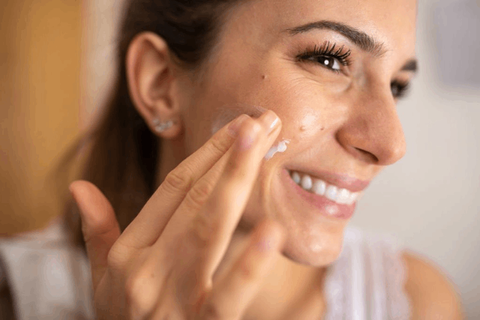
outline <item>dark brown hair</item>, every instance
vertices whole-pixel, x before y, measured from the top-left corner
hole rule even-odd
[[[163,38],[168,45],[174,60],[179,66],[188,70],[198,70],[209,55],[219,35],[219,31],[227,12],[239,0],[126,0],[117,41],[117,73],[113,89],[109,94],[106,105],[102,107],[102,114],[93,126],[86,132],[78,137],[73,144],[62,156],[53,174],[53,180],[56,186],[56,193],[64,204],[63,221],[74,244],[82,247],[85,253],[85,245],[81,229],[81,222],[77,206],[68,192],[68,185],[74,180],[82,179],[93,183],[102,191],[113,207],[122,232],[133,220],[156,189],[155,181],[159,150],[162,146],[158,138],[149,129],[135,108],[129,95],[125,63],[127,51],[130,43],[137,34],[146,31],[154,32]],[[69,177],[76,160],[84,159],[75,169],[80,173],[72,179]]]

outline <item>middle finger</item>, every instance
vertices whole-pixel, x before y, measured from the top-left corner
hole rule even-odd
[[[260,119],[253,121],[246,121],[241,130],[239,139],[235,142],[232,153],[225,166],[223,172],[218,173],[212,172],[210,177],[208,173],[197,183],[200,187],[203,182],[215,181],[215,186],[203,203],[198,203],[201,207],[199,212],[188,223],[184,223],[183,233],[178,236],[188,236],[186,243],[190,250],[179,251],[177,257],[184,262],[198,258],[195,263],[199,265],[201,270],[203,279],[210,279],[222,258],[227,248],[234,230],[240,219],[249,198],[257,177],[261,161],[279,134],[280,121],[273,111],[267,111]],[[256,137],[249,148],[241,148],[239,140],[251,133]],[[177,217],[181,217],[183,211],[191,210],[192,205],[186,201],[180,206]],[[272,134],[267,134],[273,121],[277,121],[277,126],[273,127]],[[192,201],[194,206],[197,201]]]

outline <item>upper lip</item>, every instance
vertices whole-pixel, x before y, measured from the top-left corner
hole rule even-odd
[[[334,185],[338,187],[346,189],[352,192],[358,192],[362,191],[368,187],[370,181],[357,179],[347,175],[323,171],[315,169],[310,169],[299,166],[290,166],[287,170],[300,172],[305,173],[309,175],[313,178],[317,178],[322,180],[328,184]]]

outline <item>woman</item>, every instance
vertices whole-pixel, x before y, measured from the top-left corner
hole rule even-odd
[[[400,160],[407,149],[395,105],[416,72],[415,45],[416,0],[399,1],[269,0],[236,1],[220,0],[141,0],[129,1],[120,33],[118,83],[107,108],[90,137],[92,143],[82,179],[69,187],[79,207],[82,229],[76,215],[67,215],[68,226],[72,228],[80,245],[84,237],[92,274],[95,312],[100,319],[461,319],[460,306],[448,281],[435,267],[383,238],[373,239],[346,227],[355,209],[355,203],[371,181],[383,168]]]

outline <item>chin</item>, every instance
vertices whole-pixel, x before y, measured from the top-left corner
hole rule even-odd
[[[300,219],[293,219],[286,216],[281,215],[269,217],[282,225],[284,230],[286,238],[281,254],[294,262],[304,265],[315,267],[319,267],[326,266],[336,261],[342,252],[345,228],[346,224],[336,225],[328,224],[324,225],[320,224],[312,224]],[[241,229],[250,231],[261,221],[263,216],[258,216],[258,209],[256,212],[247,209],[239,224]]]
[[[327,266],[337,260],[342,252],[343,244],[343,231],[326,232],[322,230],[314,231],[315,232],[307,231],[303,232],[297,229],[297,231],[289,231],[282,253],[287,258],[297,263],[314,267],[320,267]]]

